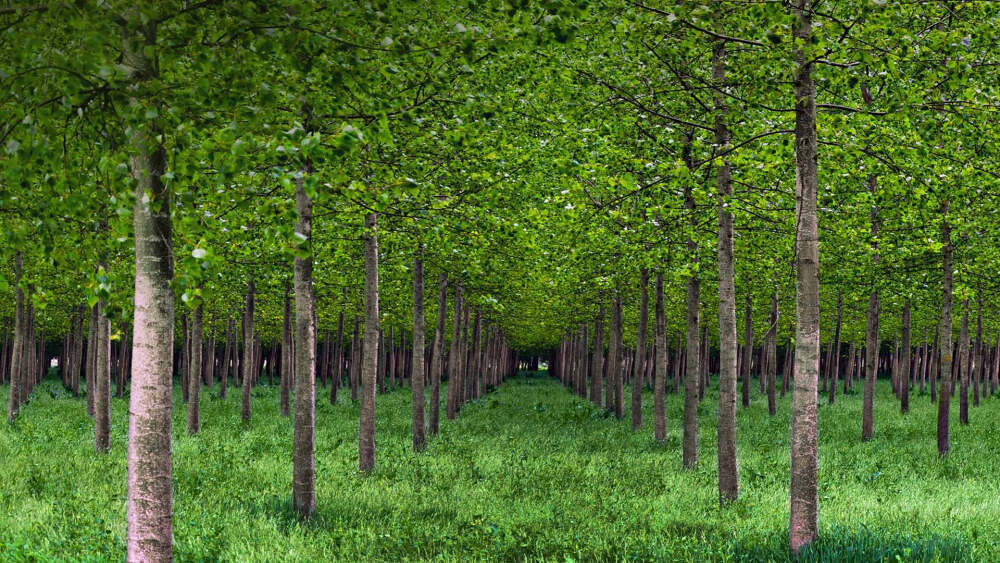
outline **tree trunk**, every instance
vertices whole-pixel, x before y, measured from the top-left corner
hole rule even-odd
[[[777,293],[773,293],[772,297],[769,324],[769,329],[765,339],[767,372],[767,387],[768,407],[769,415],[775,416],[777,412],[776,383],[776,369],[777,353],[776,349],[777,329],[777,325],[779,320],[778,299]],[[836,378],[833,385],[836,386]]]
[[[342,384],[344,361],[344,349],[343,340],[344,332],[345,314],[342,309],[338,316],[338,320],[336,336],[334,343],[335,347],[333,353],[335,360],[334,368],[332,371],[331,387],[329,397],[330,405],[336,405],[339,388]]]
[[[591,358],[590,400],[598,407],[604,406],[603,401],[604,384],[603,377],[603,366],[604,362],[603,357],[604,339],[603,326],[605,315],[605,306],[603,298],[601,298],[598,316],[595,322],[593,352]]]
[[[648,271],[645,267],[640,270],[640,299],[639,318],[635,357],[635,375],[632,382],[631,410],[632,426],[633,430],[639,430],[642,425],[642,394],[644,366],[644,362],[646,355],[646,348],[648,317]],[[586,347],[585,339],[583,343],[584,351]],[[580,366],[583,367],[583,361]]]
[[[252,414],[251,392],[254,381],[254,349],[255,345],[254,326],[255,287],[253,277],[249,280],[244,312],[243,338],[244,346],[242,363],[241,417],[244,422],[250,422]]]
[[[719,488],[719,502],[723,504],[736,500],[739,492],[737,450],[737,410],[736,406],[737,388],[737,333],[735,300],[734,237],[734,219],[731,210],[733,189],[731,163],[724,158],[717,172],[719,240],[718,245],[719,311],[720,340],[719,345],[719,395],[717,436],[718,444]],[[717,150],[726,151],[730,145],[730,135],[727,123],[725,63],[727,52],[725,40],[716,40],[713,49],[713,77],[717,90],[714,98],[715,108],[715,138]]]
[[[614,411],[616,418],[621,419],[624,414],[624,380],[625,376],[624,363],[623,329],[622,306],[622,298],[617,294],[613,304],[612,319],[612,338],[614,339],[615,351],[612,360],[612,366],[614,370],[612,377],[614,384]]]
[[[687,241],[689,259],[693,268],[687,283],[687,312],[686,329],[687,333],[683,439],[682,456],[683,468],[694,468],[698,460],[698,396],[700,359],[699,355],[701,347],[699,342],[700,320],[700,280],[697,273],[698,255],[698,242],[690,235]],[[689,222],[692,228],[696,225],[695,204],[691,187],[687,185],[684,190],[686,208],[689,215]],[[687,153],[689,148],[685,147]]]
[[[295,397],[293,431],[293,509],[300,520],[307,520],[315,511],[315,463],[314,458],[315,434],[316,317],[314,309],[315,303],[313,292],[313,249],[311,243],[313,202],[305,190],[305,180],[302,176],[297,182],[295,202],[298,219],[296,231],[307,250],[304,255],[297,254],[294,259],[295,330],[296,334],[294,356]],[[311,173],[310,164],[306,163],[304,176]]]
[[[873,274],[872,285],[866,320],[866,364],[862,419],[862,441],[871,440],[874,436],[874,411],[873,406],[879,359],[879,315],[880,297],[875,278],[877,274]],[[878,268],[880,261],[877,238],[879,229],[878,208],[874,202],[871,214],[871,225],[873,261],[874,267]],[[876,180],[874,176],[868,176],[869,192],[874,200],[875,196]]]
[[[412,429],[413,447],[415,451],[423,451],[426,445],[424,415],[425,411],[424,376],[424,364],[423,360],[425,343],[424,296],[423,246],[419,244],[414,253],[413,264],[413,340],[411,385],[412,419]]]
[[[377,228],[377,213],[369,212],[365,218],[364,247],[365,279],[365,344],[363,352],[361,405],[360,412],[359,439],[359,470],[364,473],[375,469],[375,422],[376,380],[379,367],[378,347],[379,325],[378,247]]]
[[[192,314],[191,331],[191,372],[188,378],[189,390],[189,399],[187,407],[187,435],[192,436],[198,434],[200,429],[200,399],[202,379],[201,371],[202,370],[203,305],[199,304]]]
[[[828,391],[828,404],[834,404],[835,400],[839,377],[840,369],[841,341],[842,313],[843,305],[841,292],[838,288],[837,299],[837,306],[835,332],[833,346],[833,356],[831,359],[831,368],[832,372],[831,379],[831,384]]]
[[[656,301],[655,305],[656,313],[656,333],[655,338],[656,362],[654,389],[654,439],[658,442],[662,443],[666,441],[665,393],[667,378],[667,354],[664,282],[664,275],[662,270],[657,273],[656,286]],[[595,356],[599,355],[597,351],[603,344],[600,339],[595,339]],[[599,377],[599,369],[593,369],[594,378]]]
[[[960,414],[960,424],[966,425],[969,424],[969,400],[968,402],[970,371],[969,367],[970,353],[969,316],[969,304],[967,299],[963,304],[963,313],[958,344],[958,363],[960,390],[959,400]]]
[[[292,308],[290,291],[286,284],[284,299],[282,330],[282,339],[279,401],[281,415],[286,417],[290,416],[290,391],[293,368],[295,361],[293,349],[292,320]]]
[[[14,333],[10,369],[10,382],[8,402],[8,422],[13,423],[16,419],[21,403],[20,398],[21,388],[25,384],[23,376],[24,368],[23,353],[25,338],[25,295],[20,285],[20,281],[23,274],[23,253],[19,250],[15,257],[15,310]],[[88,374],[88,383],[91,379]]]
[[[939,369],[941,384],[938,395],[937,442],[939,456],[947,456],[950,450],[949,429],[951,390],[951,380],[949,376],[952,369],[952,329],[953,275],[953,249],[951,245],[951,229],[947,215],[951,204],[946,201],[942,208],[942,245],[943,253],[942,257],[943,279],[941,321],[939,332],[935,339],[940,338],[939,349],[940,364]]]
[[[902,315],[902,330],[901,351],[899,363],[899,370],[902,379],[900,391],[901,413],[906,414],[909,410],[909,399],[911,351],[910,301],[908,298],[904,304]]]
[[[745,408],[749,407],[750,401],[750,383],[753,352],[753,340],[752,307],[751,296],[748,294],[746,298],[745,311],[745,328],[742,366],[742,406]]]
[[[135,183],[134,225],[135,267],[133,350],[133,385],[130,397],[128,441],[127,561],[170,561],[172,557],[172,495],[171,428],[174,321],[172,242],[170,210],[171,188],[162,181],[166,166],[166,152],[157,139],[160,134],[157,124],[153,121],[130,128],[130,170]],[[123,66],[127,69],[130,83],[142,91],[142,83],[157,78],[155,20],[142,22],[138,9],[130,9],[123,22]],[[134,98],[133,103],[140,106],[147,101]]]
[[[456,416],[461,387],[460,366],[460,338],[462,310],[462,285],[460,281],[455,287],[455,297],[453,301],[452,337],[448,357],[448,387],[447,392],[446,415],[449,420],[453,420]]]
[[[439,430],[440,392],[441,377],[444,366],[444,333],[446,325],[447,309],[447,274],[441,273],[439,277],[438,305],[435,332],[431,355],[431,390],[429,420],[429,426],[428,431],[431,436],[436,436]]]
[[[790,523],[789,539],[791,555],[795,555],[817,538],[818,495],[817,482],[818,453],[817,444],[817,394],[820,349],[818,251],[818,217],[817,210],[818,188],[815,87],[812,75],[812,60],[803,47],[811,44],[813,0],[795,0],[793,10],[798,19],[794,34],[799,47],[796,52],[797,66],[795,75],[796,203],[796,238],[797,302],[795,359],[791,433]]]

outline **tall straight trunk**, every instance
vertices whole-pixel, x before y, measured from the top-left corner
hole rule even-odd
[[[181,378],[182,398],[184,403],[188,403],[188,382],[190,366],[190,328],[188,318],[186,314],[182,314],[181,324],[182,332],[181,363]]]
[[[458,408],[458,403],[460,399],[462,384],[460,373],[460,358],[461,354],[460,337],[463,302],[462,297],[463,288],[462,283],[458,282],[455,289],[455,296],[453,302],[452,336],[448,358],[448,383],[446,410],[446,416],[450,421],[455,418]]]
[[[910,301],[908,298],[904,304],[902,315],[902,333],[900,357],[899,364],[899,371],[902,377],[900,392],[901,410],[901,414],[906,414],[909,410],[909,399],[911,351],[911,328]]]
[[[718,442],[719,490],[719,502],[723,504],[736,500],[739,493],[737,450],[737,410],[736,405],[737,333],[735,299],[734,238],[734,219],[731,210],[733,189],[731,163],[724,158],[717,172],[719,240],[718,244],[719,314],[720,339],[719,346],[719,393],[717,438]],[[730,144],[725,93],[727,48],[725,40],[716,40],[713,47],[713,80],[717,89],[714,98],[715,120],[715,139],[717,150],[728,151]]]
[[[605,368],[606,381],[605,398],[605,408],[609,411],[614,411],[616,402],[615,394],[616,386],[616,375],[619,371],[616,361],[619,353],[618,349],[619,345],[618,341],[615,337],[616,331],[616,310],[613,301],[612,303],[609,322],[608,349]]]
[[[776,347],[777,331],[777,327],[779,319],[778,300],[778,296],[775,292],[772,296],[769,323],[769,328],[765,340],[767,372],[767,387],[768,407],[769,415],[775,416],[777,412],[776,383],[775,385],[777,354]],[[836,384],[836,379],[834,379],[834,387]]]
[[[688,257],[692,266],[692,273],[687,281],[686,324],[687,351],[686,360],[683,437],[682,442],[682,463],[685,468],[694,468],[698,461],[698,397],[700,359],[699,355],[701,347],[699,342],[700,320],[700,279],[697,273],[698,257],[698,242],[690,235],[687,241]],[[697,222],[695,203],[691,187],[687,185],[684,190],[685,206],[689,216],[689,223],[693,230]],[[688,142],[685,151],[688,161],[690,149]]]
[[[459,399],[457,405],[457,409],[461,409],[471,396],[471,383],[472,377],[470,369],[471,359],[471,348],[470,344],[472,328],[470,323],[471,313],[471,308],[465,305],[463,309],[462,326],[460,332],[460,339],[459,370],[462,384],[459,388]]]
[[[796,299],[797,306],[795,359],[791,433],[790,522],[789,536],[790,548],[793,557],[817,538],[818,499],[817,478],[818,459],[817,438],[817,395],[820,349],[818,251],[818,217],[817,210],[818,188],[815,88],[812,72],[813,59],[803,48],[811,43],[813,0],[794,0],[793,10],[798,20],[794,32],[798,48],[796,52],[797,67],[795,72],[796,206],[796,264],[797,268]]]
[[[315,387],[316,365],[316,326],[315,301],[313,293],[313,249],[311,245],[313,201],[306,191],[304,178],[299,178],[296,187],[296,209],[298,217],[296,232],[308,250],[305,254],[297,254],[293,264],[296,344],[294,352],[295,399],[293,429],[293,509],[300,520],[307,520],[315,511]],[[311,165],[306,163],[304,175],[311,173]]]
[[[171,193],[169,185],[162,181],[166,166],[166,152],[158,140],[160,132],[155,120],[130,128],[130,171],[135,184],[134,224],[135,268],[132,391],[130,396],[128,446],[127,561],[169,561],[172,557],[172,470],[171,459],[173,347],[174,343],[174,300],[171,282],[173,275],[170,205]],[[123,45],[122,64],[127,70],[129,82],[140,91],[145,89],[143,83],[157,78],[156,45],[156,20],[143,21],[139,9],[128,10],[123,23]],[[141,106],[145,102],[136,98],[133,103]]]
[[[447,309],[447,275],[442,272],[439,276],[437,314],[434,339],[431,354],[431,391],[428,426],[428,433],[432,436],[437,436],[439,429],[440,401],[440,388],[442,372],[444,367],[444,333],[446,325]]]
[[[977,322],[977,332],[973,358],[974,366],[972,374],[973,398],[973,406],[979,407],[980,402],[980,385],[982,377],[983,365],[983,351],[982,336],[983,330],[982,311],[983,307],[981,291],[978,301]]]
[[[424,354],[425,340],[423,250],[422,245],[418,245],[414,253],[413,264],[413,306],[412,310],[413,322],[413,340],[411,385],[412,418],[411,423],[414,451],[423,451],[426,445],[424,416],[425,412],[424,373]]]
[[[782,373],[782,383],[780,397],[784,398],[789,388],[789,383],[793,369],[794,355],[794,347],[791,337],[786,345],[786,350]]]
[[[365,344],[363,352],[361,403],[359,430],[359,470],[366,473],[375,469],[375,422],[376,380],[378,368],[379,304],[377,214],[370,211],[365,218],[364,247],[365,281],[364,285],[365,297]]]
[[[742,366],[742,406],[745,408],[749,407],[750,401],[750,384],[753,350],[753,334],[752,311],[752,305],[751,296],[747,294],[745,308],[745,321],[744,352]]]
[[[843,383],[843,393],[846,394],[849,388],[849,384],[852,379],[855,368],[856,354],[856,346],[854,341],[852,340],[849,346],[848,361],[847,368],[845,371]]]
[[[1000,334],[998,334],[995,340],[996,344],[993,348],[992,363],[991,362],[990,394],[993,395],[997,393],[998,385],[1000,382]]]
[[[317,344],[317,364],[318,362],[317,373],[323,387],[327,386],[327,378],[329,357],[330,339],[329,330],[327,330],[321,347],[318,341]]]
[[[215,330],[216,322],[214,311],[209,326],[209,343],[206,350],[205,367],[204,378],[203,383],[210,389],[214,384],[215,375],[216,343],[216,334]]]
[[[78,308],[74,325],[74,343],[72,359],[72,380],[71,385],[74,397],[78,397],[80,393],[80,380],[83,358],[83,316],[86,309],[82,306]],[[131,362],[131,349],[130,351],[130,364]],[[130,376],[132,371],[129,371]]]
[[[873,273],[872,286],[866,320],[866,366],[862,416],[862,441],[871,440],[874,436],[874,412],[873,405],[879,358],[879,316],[880,298],[878,289],[875,285],[876,281]],[[873,260],[874,268],[878,268],[880,261],[877,238],[879,229],[878,207],[874,203],[871,213],[871,227]],[[868,177],[869,191],[874,201],[875,196],[876,178],[872,175]]]
[[[958,344],[958,362],[960,393],[959,397],[960,417],[960,424],[969,425],[969,389],[970,371],[969,367],[970,353],[969,316],[969,304],[967,299],[963,304],[963,313]]]
[[[87,402],[86,404],[88,415],[93,417],[95,413],[96,379],[96,344],[98,340],[99,309],[96,303],[90,310],[90,321],[88,327],[86,365],[85,373]],[[22,384],[19,388],[19,395],[23,394],[27,387],[27,381],[22,378]],[[22,370],[25,370],[30,363],[26,357],[22,356]],[[27,334],[22,341],[22,348],[27,346]]]
[[[23,253],[19,250],[15,257],[15,309],[14,332],[10,369],[10,382],[8,402],[8,421],[12,423],[16,420],[21,403],[20,398],[21,388],[24,384],[23,375],[23,356],[25,324],[25,295],[20,285],[20,281],[23,274]],[[88,375],[88,383],[90,379]]]
[[[189,399],[187,407],[187,435],[192,436],[198,434],[200,429],[200,400],[202,380],[202,361],[203,349],[202,345],[203,331],[203,305],[199,304],[192,314],[191,329],[191,372],[188,379],[189,389]]]
[[[252,414],[251,392],[254,381],[254,349],[255,345],[254,322],[255,286],[252,276],[248,283],[244,314],[243,338],[244,346],[242,363],[241,416],[244,422],[250,422]]]
[[[294,361],[292,326],[292,307],[290,289],[286,286],[284,298],[284,303],[282,327],[281,363],[279,401],[281,416],[290,416],[290,390]]]
[[[603,326],[605,315],[605,307],[604,300],[601,299],[598,316],[595,321],[593,351],[591,358],[590,400],[598,407],[603,406],[603,390],[604,384],[603,377],[603,355],[604,339]]]
[[[477,399],[480,397],[482,389],[481,354],[482,354],[482,319],[481,312],[477,309],[475,315],[473,331],[473,341],[471,346],[472,358],[470,369],[470,375],[472,387],[472,398]]]
[[[358,314],[354,314],[354,323],[350,363],[349,376],[351,387],[352,400],[357,401],[359,397],[358,394],[360,381],[361,355],[360,318]]]
[[[835,331],[833,346],[833,356],[831,359],[831,368],[832,372],[831,379],[831,384],[828,390],[828,404],[834,404],[838,382],[840,367],[841,343],[842,313],[843,305],[841,292],[838,288],[837,299],[837,305]]]
[[[938,395],[937,442],[939,456],[947,456],[950,450],[949,429],[951,390],[951,380],[949,376],[952,368],[952,331],[953,281],[953,249],[951,243],[951,229],[947,215],[951,204],[946,201],[942,207],[942,265],[943,275],[941,317],[941,323],[936,341],[940,338],[939,345],[939,371],[941,384]]]
[[[682,368],[686,361],[686,352],[684,349],[684,343],[685,333],[679,333],[675,357],[673,376],[673,387],[672,391],[675,395],[679,393],[679,388]]]
[[[667,375],[667,360],[668,354],[666,336],[665,301],[664,288],[664,275],[661,269],[657,274],[656,282],[655,323],[655,352],[654,409],[654,439],[658,442],[662,443],[666,441],[666,433],[665,395]],[[597,348],[602,344],[595,341],[595,356]],[[594,377],[598,377],[596,371]]]
[[[612,377],[614,384],[614,411],[616,418],[621,419],[624,414],[624,379],[625,375],[624,366],[623,326],[622,305],[622,300],[620,295],[616,295],[613,306],[612,317],[612,337],[615,343],[615,351],[612,358],[612,366],[614,370]]]
[[[345,314],[342,309],[338,316],[337,330],[334,345],[333,357],[335,362],[332,372],[331,387],[329,397],[330,405],[336,405],[338,392],[342,382],[344,363],[344,349],[343,340],[344,332]]]
[[[648,317],[648,271],[645,267],[640,270],[640,301],[638,329],[635,355],[636,359],[635,376],[632,383],[631,409],[633,430],[639,430],[642,425],[642,395],[644,363],[646,355],[646,348]]]
[[[232,360],[234,353],[234,344],[233,340],[234,332],[234,319],[230,315],[227,324],[226,339],[223,360],[221,367],[220,398],[225,399],[227,395],[227,389]]]

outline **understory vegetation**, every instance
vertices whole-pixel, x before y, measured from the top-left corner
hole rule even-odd
[[[717,501],[715,449],[715,382],[699,406],[701,463],[691,472],[680,466],[682,396],[667,394],[668,441],[658,445],[647,428],[634,433],[628,424],[572,394],[544,372],[521,374],[463,409],[462,417],[446,423],[423,455],[410,448],[410,390],[400,389],[379,398],[377,430],[380,464],[369,476],[356,472],[358,405],[347,398],[335,407],[320,399],[316,406],[317,513],[303,525],[294,516],[287,491],[292,423],[279,415],[278,388],[262,384],[253,391],[259,415],[246,428],[238,415],[240,401],[207,391],[203,406],[204,427],[198,436],[186,436],[180,390],[175,391],[173,416],[174,508],[174,553],[178,561],[371,560],[656,560],[731,561],[788,560],[789,408],[769,418],[765,399],[755,394],[750,408],[740,410],[738,442],[742,493],[737,503],[721,509]],[[914,396],[910,413],[901,417],[887,381],[878,386],[874,413],[882,431],[870,442],[857,441],[861,396],[852,392],[819,411],[819,492],[822,505],[819,538],[797,560],[897,561],[986,560],[998,549],[1000,450],[988,423],[952,427],[952,455],[941,459],[927,444],[935,438],[935,407],[925,395]],[[112,400],[112,455],[94,457],[91,442],[93,426],[82,405],[50,377],[34,394],[15,425],[0,425],[0,475],[10,476],[0,494],[0,560],[120,560],[125,540],[127,398]],[[1000,417],[1000,401],[990,397],[973,414],[985,421]],[[645,393],[644,409],[651,408],[652,393]]]

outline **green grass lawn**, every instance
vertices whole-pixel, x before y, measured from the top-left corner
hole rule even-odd
[[[397,560],[786,560],[790,418],[788,397],[774,419],[767,415],[766,399],[755,392],[751,408],[739,410],[740,501],[722,510],[717,505],[715,434],[716,395],[713,389],[700,408],[700,465],[696,471],[681,470],[680,431],[681,396],[668,395],[668,442],[661,446],[652,441],[651,394],[646,393],[644,429],[633,433],[628,416],[617,422],[542,374],[512,378],[497,391],[465,408],[456,422],[443,421],[441,433],[422,455],[410,451],[408,388],[378,398],[377,471],[365,477],[356,473],[358,406],[348,399],[335,407],[319,400],[316,437],[317,515],[306,525],[297,524],[290,511],[292,420],[279,416],[277,388],[260,387],[254,391],[254,420],[247,428],[240,421],[238,395],[219,401],[214,390],[203,395],[202,435],[187,438],[179,390],[174,411],[174,534],[176,559],[246,561]],[[1000,401],[990,399],[971,411],[972,426],[958,426],[955,402],[951,457],[939,460],[935,443],[935,408],[926,396],[913,396],[911,413],[903,418],[887,382],[880,382],[876,402],[876,439],[860,443],[861,394],[838,398],[836,406],[820,408],[820,541],[807,560],[990,560],[1000,555],[1000,447],[996,432]],[[51,379],[38,389],[14,426],[0,422],[0,560],[122,560],[125,534],[127,400],[114,399],[111,455],[97,456],[93,449],[93,429],[82,399],[73,400]]]

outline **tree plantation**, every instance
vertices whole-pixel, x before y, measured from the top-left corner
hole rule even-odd
[[[0,378],[6,423],[0,424],[0,560],[257,561],[479,560],[528,561],[988,561],[1000,558],[1000,221],[1000,136],[1000,3],[944,0],[707,0],[700,2],[581,0],[273,0],[53,1],[0,3]]]

